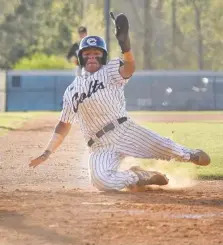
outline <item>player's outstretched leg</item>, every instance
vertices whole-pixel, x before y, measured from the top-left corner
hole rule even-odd
[[[210,164],[210,158],[208,154],[201,150],[197,149],[191,149],[181,145],[152,131],[142,127],[132,122],[125,131],[123,135],[117,139],[117,149],[123,154],[135,157],[142,158],[152,158],[156,159],[169,160],[174,159],[178,161],[191,162],[197,165],[204,166]]]
[[[158,172],[152,171],[148,171],[144,170],[139,167],[133,167],[128,170],[123,171],[119,171],[118,168],[120,164],[120,154],[115,151],[106,149],[102,149],[95,152],[91,153],[89,160],[89,170],[92,184],[98,189],[103,191],[120,190],[126,188],[130,188],[134,186],[157,185],[164,185],[168,184],[168,180],[166,176]]]

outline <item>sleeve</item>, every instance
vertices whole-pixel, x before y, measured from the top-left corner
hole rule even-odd
[[[69,96],[68,89],[70,87],[68,87],[64,94],[63,99],[63,108],[60,115],[60,121],[66,123],[71,123],[69,124],[77,123],[78,121],[77,116],[72,107],[72,105],[71,100],[69,103],[69,99],[68,94]]]
[[[126,84],[128,82],[129,78],[127,79],[122,77],[120,73],[119,74],[119,69],[123,64],[122,60],[119,58],[118,58],[111,60],[107,65],[108,76],[109,76],[111,83],[120,84]]]
[[[79,47],[78,43],[74,43],[70,49],[67,55],[68,60],[69,59],[74,56],[77,58],[77,52],[79,48]]]

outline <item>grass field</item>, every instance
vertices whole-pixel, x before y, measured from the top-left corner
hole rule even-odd
[[[25,122],[30,119],[36,117],[38,117],[47,113],[48,112],[8,112],[4,113],[0,113],[0,136],[4,134],[8,131],[14,130],[22,126],[24,122]],[[51,113],[50,111],[49,113]]]
[[[183,172],[185,167],[185,171],[195,172],[198,177],[202,178],[206,178],[223,179],[223,156],[222,152],[223,146],[223,124],[218,121],[214,122],[203,122],[201,121],[197,122],[175,123],[146,123],[144,120],[141,124],[159,133],[164,136],[170,138],[180,144],[187,146],[191,148],[199,148],[203,149],[209,153],[211,157],[213,163],[206,167],[193,166],[193,164],[187,165],[183,165],[179,163],[169,164],[162,164],[162,168],[170,170],[170,168],[176,169],[175,166],[180,166],[179,171]],[[20,113],[0,113],[0,136],[6,133],[10,130],[14,130],[20,127],[26,121],[32,118],[37,117],[43,116],[45,114],[54,113],[58,112],[22,112]],[[143,115],[147,115],[156,114],[168,114],[168,112],[146,112],[142,112]],[[178,114],[185,114],[185,112],[169,112],[171,114],[175,113]],[[140,112],[131,112],[132,115],[140,115]],[[146,164],[154,163],[152,161],[142,161]],[[223,113],[221,112],[210,112],[210,114],[215,113]],[[193,111],[188,113],[194,113]],[[201,112],[202,115],[205,112]]]
[[[178,143],[191,148],[199,148],[204,150],[210,154],[212,162],[209,166],[205,167],[196,166],[192,165],[183,165],[180,163],[173,163],[179,167],[180,165],[181,171],[185,166],[185,170],[190,171],[192,173],[196,172],[197,176],[201,178],[206,178],[223,179],[223,153],[222,155],[223,143],[222,139],[223,137],[223,123],[199,122],[194,123],[187,122],[189,123],[144,123],[144,126],[165,136],[173,140]],[[173,167],[173,165],[164,165],[164,167],[169,168]],[[194,172],[194,167],[196,169]]]
[[[134,116],[135,115],[170,115],[168,114],[181,115],[189,114],[196,115],[223,115],[223,111],[133,111],[129,112]]]

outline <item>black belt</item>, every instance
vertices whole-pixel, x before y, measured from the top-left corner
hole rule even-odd
[[[116,126],[112,123],[110,123],[108,124],[99,131],[96,133],[96,137],[99,138],[101,138],[105,133],[114,129],[115,127]],[[117,118],[117,122],[120,124],[121,124],[126,121],[127,121],[127,117],[122,117],[118,119]],[[89,143],[87,143],[90,148],[94,143],[94,140],[92,138],[87,142]]]

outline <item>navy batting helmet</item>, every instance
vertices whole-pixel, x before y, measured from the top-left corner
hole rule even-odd
[[[82,52],[87,49],[90,48],[95,48],[99,49],[103,51],[103,55],[101,63],[104,65],[105,63],[106,65],[107,57],[108,54],[106,44],[103,38],[96,36],[85,36],[81,41],[79,47],[78,56],[79,62],[81,66],[84,66],[84,60],[83,62]]]

